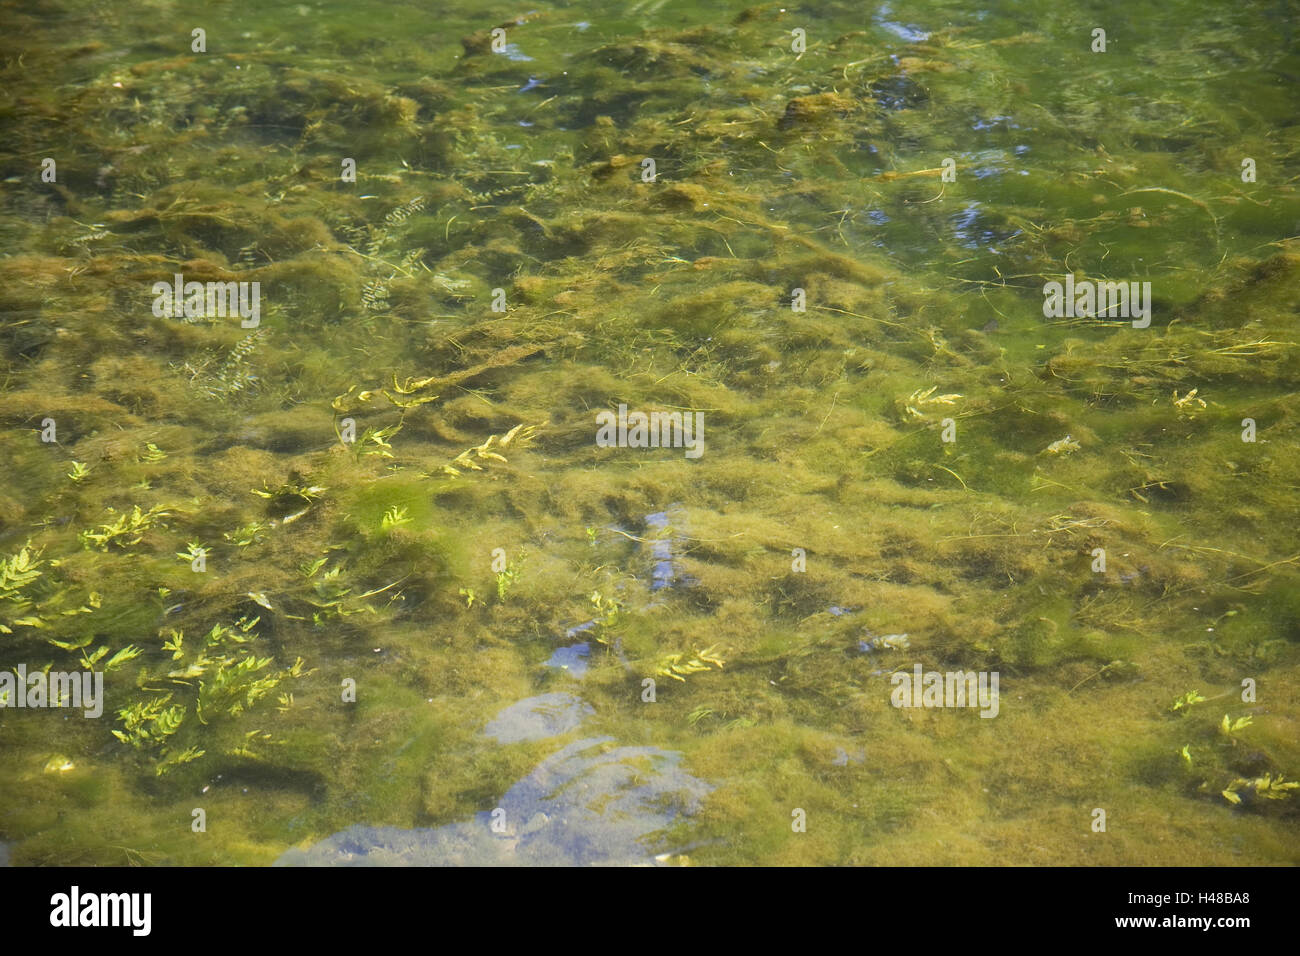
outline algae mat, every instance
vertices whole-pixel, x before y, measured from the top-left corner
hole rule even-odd
[[[0,444],[0,845],[12,864],[513,863],[1259,865],[1300,861],[1300,592],[1297,311],[1300,306],[1300,71],[1294,3],[809,3],[448,4],[264,2],[254,11],[192,3],[11,0],[0,11]]]

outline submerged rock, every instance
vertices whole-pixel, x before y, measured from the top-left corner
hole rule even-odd
[[[579,678],[585,676],[588,666],[587,658],[590,654],[590,643],[584,643],[558,648],[545,663],[545,666],[567,671],[572,677]]]
[[[693,814],[712,787],[677,767],[682,755],[652,747],[618,747],[609,736],[578,740],[549,757],[503,796],[497,809],[477,814],[473,821],[435,828],[413,829],[356,825],[306,849],[290,849],[275,862],[277,866],[591,865],[652,865],[657,862],[651,837],[685,815]]]
[[[502,710],[484,729],[485,734],[503,743],[512,743],[542,739],[562,734],[579,726],[594,710],[589,704],[572,694],[557,692],[524,699]]]

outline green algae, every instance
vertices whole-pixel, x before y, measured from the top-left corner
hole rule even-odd
[[[681,752],[690,773],[715,785],[681,839],[696,862],[784,864],[1211,864],[1296,862],[1295,799],[1268,799],[1252,781],[1300,775],[1295,531],[1297,360],[1296,137],[1281,72],[1296,68],[1251,4],[1184,17],[1188,5],[1139,5],[1170,30],[1142,29],[1153,62],[1086,54],[1091,13],[1043,6],[1031,31],[997,11],[979,22],[924,3],[908,13],[931,32],[908,43],[847,3],[806,12],[734,5],[726,18],[679,3],[613,20],[556,8],[513,21],[461,5],[417,39],[418,8],[297,10],[275,3],[190,53],[191,10],[120,12],[63,3],[57,28],[32,40],[42,4],[16,6],[0,110],[7,136],[0,272],[0,424],[11,480],[0,493],[4,665],[77,667],[82,653],[142,651],[112,668],[106,719],[65,721],[55,712],[0,713],[0,830],[18,863],[260,863],[349,825],[440,826],[483,812],[554,749],[553,741],[499,748],[478,731],[508,703],[572,683],[542,666],[568,627],[599,618],[581,694],[596,705],[598,732]],[[1001,715],[891,708],[881,660],[857,650],[865,634],[910,634],[909,667],[998,669],[1004,679]],[[698,461],[594,447],[595,412],[617,406],[705,411],[708,452]],[[1069,271],[1082,278],[1149,277],[1157,289],[1153,325],[1042,317],[1041,284]],[[259,329],[150,315],[148,288],[178,272],[195,281],[261,281],[267,302]],[[675,504],[685,513],[674,558],[690,585],[652,594],[644,517]],[[207,635],[235,686],[166,683],[178,634]],[[175,749],[159,755],[141,731],[184,700]],[[1194,686],[1234,699],[1171,715],[1168,703]],[[491,53],[490,29],[500,22],[529,61]],[[223,721],[200,721],[199,696],[222,690]],[[44,576],[24,583],[18,563],[29,541]],[[194,805],[208,810],[206,843],[189,830]],[[1094,806],[1112,814],[1105,837],[1087,829]],[[57,157],[58,183],[39,182],[38,159]],[[1258,161],[1261,183],[1240,182],[1241,156]],[[811,31],[806,55],[789,51],[794,26]],[[58,445],[38,441],[44,418],[58,422]],[[357,160],[357,183],[339,181],[341,157]],[[1241,679],[1258,681],[1258,704],[1240,701]],[[1222,735],[1223,710],[1252,724]],[[53,753],[73,769],[43,772]]]

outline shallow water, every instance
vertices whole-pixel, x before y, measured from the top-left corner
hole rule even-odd
[[[0,858],[16,864],[1263,864],[1296,863],[1300,760],[1300,456],[1297,451],[1300,165],[1295,4],[910,2],[537,4],[269,3],[216,15],[203,3],[15,2],[3,14],[0,96],[0,444],[0,671],[99,672],[104,712],[0,707]],[[1048,315],[1046,283],[1150,282],[1150,316]],[[996,705],[899,706],[898,679],[916,669],[999,677]],[[158,307],[177,273],[186,281],[258,283],[257,316]],[[698,415],[700,428],[636,448],[634,413]],[[629,410],[622,441],[603,442],[597,416]]]

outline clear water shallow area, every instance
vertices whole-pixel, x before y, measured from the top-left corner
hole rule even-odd
[[[755,865],[1273,865],[1300,863],[1300,407],[1300,12],[1294,2],[684,2],[223,2],[11,0],[0,7],[0,697],[0,862],[16,865]],[[996,706],[897,706],[896,678],[917,672],[998,675]],[[698,421],[696,449],[600,441],[598,416],[621,408]],[[1048,282],[1149,288],[1149,320],[1045,309]],[[16,705],[18,667],[102,679],[104,711]],[[257,316],[158,306],[177,274],[184,282],[257,284]]]

